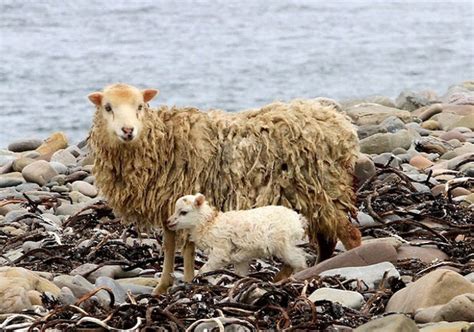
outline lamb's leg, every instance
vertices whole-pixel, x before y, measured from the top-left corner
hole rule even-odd
[[[292,268],[293,272],[297,272],[307,268],[306,259],[304,250],[298,247],[294,246],[287,246],[283,252],[280,258],[282,259],[284,263]]]
[[[221,250],[213,250],[209,255],[208,260],[201,268],[199,271],[199,274],[203,274],[208,272],[222,268],[226,265],[228,264],[228,260],[224,259],[224,257],[228,257],[228,254]]]
[[[183,247],[184,271],[184,281],[186,282],[190,282],[193,280],[194,276],[195,251],[195,244],[187,238]]]
[[[164,259],[163,270],[161,278],[159,284],[154,288],[153,295],[163,294],[173,283],[173,278],[172,273],[174,272],[174,268],[176,240],[176,236],[175,232],[168,230],[166,226],[164,226],[164,236],[163,243]]]
[[[242,261],[244,262],[235,263],[234,266],[235,272],[240,276],[245,276],[248,274],[249,270],[249,262],[247,261]]]

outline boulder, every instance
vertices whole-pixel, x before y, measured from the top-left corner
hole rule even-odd
[[[405,123],[410,122],[412,119],[410,112],[380,105],[371,103],[364,103],[348,108],[346,112],[356,125],[376,125],[381,123],[387,118],[393,116],[398,118]]]
[[[386,152],[390,152],[396,148],[402,148],[407,149],[410,147],[412,140],[411,136],[407,130],[401,130],[395,133],[382,133],[376,134],[361,140],[360,143],[360,148],[362,153],[371,154],[380,154]]]
[[[54,168],[46,161],[42,160],[38,160],[28,165],[22,170],[22,174],[25,179],[30,182],[36,183],[42,186],[48,183],[50,180],[52,178],[58,174]]]
[[[445,304],[458,295],[474,292],[474,285],[468,281],[459,274],[453,271],[445,269],[438,269],[429,273],[395,293],[389,301],[386,307],[386,312],[396,312],[413,313],[418,309],[441,304]]]

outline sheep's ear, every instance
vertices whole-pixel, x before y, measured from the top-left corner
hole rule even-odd
[[[97,106],[101,106],[102,99],[103,95],[101,92],[95,92],[88,95],[88,99],[94,104]]]
[[[194,201],[195,206],[199,207],[202,206],[202,205],[205,201],[205,196],[199,193],[195,199],[195,203]]]
[[[155,89],[146,89],[142,91],[143,97],[145,103],[148,102],[154,98],[158,93],[159,95],[159,90]]]

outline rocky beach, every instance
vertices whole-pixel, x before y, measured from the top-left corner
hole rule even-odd
[[[354,221],[363,234],[363,245],[347,252],[339,242],[334,257],[314,266],[317,252],[305,242],[301,244],[307,252],[310,267],[279,283],[270,282],[282,264],[271,259],[253,262],[250,276],[240,278],[232,269],[216,271],[198,277],[190,284],[183,284],[183,262],[178,254],[174,286],[164,295],[155,297],[150,294],[158,281],[163,261],[161,235],[139,233],[136,228],[123,226],[97,190],[86,139],[73,145],[62,132],[53,133],[43,140],[25,138],[0,147],[0,331],[203,331],[212,329],[222,331],[287,330],[363,331],[474,331],[474,80],[452,85],[442,96],[430,91],[402,91],[396,99],[380,96],[344,101],[321,100],[332,104],[351,119],[358,131],[361,153],[355,169],[358,213]],[[206,257],[197,252],[196,271],[206,261]]]

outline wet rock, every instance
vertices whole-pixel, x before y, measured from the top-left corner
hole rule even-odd
[[[355,166],[355,171],[354,169],[356,179],[359,186],[361,185],[368,179],[376,173],[374,163],[367,155],[361,154],[358,159]]]
[[[98,192],[95,186],[92,185],[84,181],[76,181],[72,183],[72,188],[74,191],[78,191],[83,194],[90,197],[94,197],[97,196]]]
[[[367,323],[360,326],[353,331],[355,332],[385,332],[392,331],[415,332],[419,332],[418,328],[414,321],[404,315],[399,314],[395,315],[392,315],[372,320]]]
[[[386,312],[396,312],[413,313],[418,309],[435,305],[444,304],[448,302],[456,296],[466,293],[474,292],[474,285],[469,282],[458,273],[445,269],[439,269],[431,272],[422,277],[415,282],[400,290],[393,295],[386,306]]]
[[[407,149],[411,146],[412,139],[407,130],[401,130],[395,133],[376,134],[361,140],[360,143],[361,152],[369,154],[380,154],[385,152],[389,152],[393,150],[398,147]]]
[[[68,141],[64,133],[60,132],[55,132],[57,133],[54,133],[43,142],[36,150],[36,151],[42,155],[52,157],[53,153],[68,146]]]
[[[35,139],[23,139],[21,140],[15,141],[9,144],[7,149],[13,152],[21,152],[33,150],[37,149],[43,142],[41,141],[43,140]]]
[[[298,280],[303,280],[313,278],[325,271],[332,269],[346,267],[362,267],[382,262],[397,262],[397,252],[394,246],[389,242],[375,243],[365,244],[359,247],[347,251],[324,261],[312,267],[306,269],[295,274],[293,277]]]
[[[366,104],[361,104],[348,108],[346,112],[356,125],[373,125],[380,124],[384,120],[389,117],[393,116],[399,118],[405,123],[411,121],[412,119],[410,112],[384,106],[375,104],[365,103]]]
[[[22,170],[22,174],[25,179],[30,182],[36,183],[42,186],[48,183],[50,179],[58,174],[54,168],[47,162],[43,160],[39,160],[32,163],[27,166]]]
[[[364,298],[360,293],[352,291],[342,290],[323,287],[318,289],[309,295],[308,299],[313,302],[321,300],[327,300],[333,302],[337,302],[347,307],[358,310],[362,307],[365,302]]]
[[[26,182],[21,173],[17,172],[11,172],[13,173],[1,174],[0,175],[0,188],[3,188],[17,186]]]
[[[366,266],[354,267],[346,267],[328,270],[321,273],[320,276],[334,276],[338,275],[346,279],[356,279],[361,280],[371,289],[376,288],[381,281],[385,272],[387,272],[387,277],[394,277],[399,279],[400,275],[393,264],[389,262],[383,262],[375,264]]]

